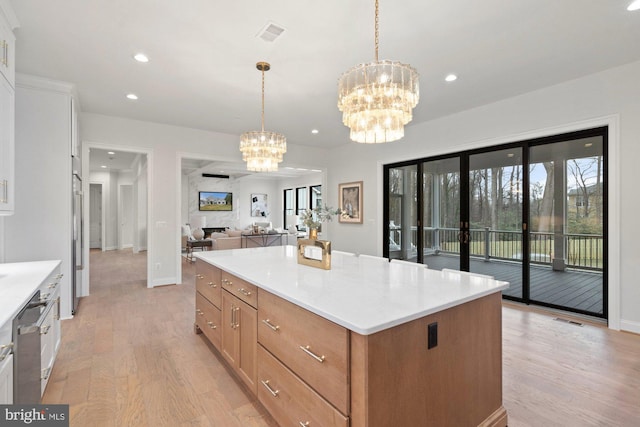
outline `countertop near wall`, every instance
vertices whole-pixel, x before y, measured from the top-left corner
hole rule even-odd
[[[0,264],[0,325],[4,325],[8,321],[14,318],[24,305],[28,301],[51,272],[60,265],[61,261],[57,260],[51,260],[49,261],[43,261]]]

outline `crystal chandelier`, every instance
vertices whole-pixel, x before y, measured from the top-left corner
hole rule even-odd
[[[284,135],[274,132],[264,131],[264,73],[270,69],[270,64],[263,62],[258,62],[255,67],[262,72],[262,102],[261,131],[252,131],[246,132],[241,135],[240,150],[243,156],[243,160],[247,162],[247,170],[259,172],[278,171],[278,163],[283,161],[283,155],[286,151],[286,139]]]
[[[343,123],[350,128],[350,140],[361,143],[381,143],[394,141],[400,139],[404,136],[404,125],[412,121],[412,110],[417,104],[419,100],[419,87],[417,71],[409,65],[394,61],[378,59],[379,35],[378,0],[375,0],[375,61],[369,63],[356,65],[344,73],[339,80],[339,91],[338,108],[343,114]]]

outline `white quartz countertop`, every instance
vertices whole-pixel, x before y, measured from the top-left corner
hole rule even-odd
[[[369,259],[332,254],[332,270],[325,270],[298,264],[296,246],[278,246],[276,247],[207,251],[194,254],[196,258],[205,261],[308,310],[362,335],[372,334],[505,289],[509,286],[508,282],[428,269],[422,267],[369,260]]]
[[[0,326],[11,321],[24,305],[33,295],[41,284],[49,275],[62,261],[57,260],[50,261],[25,262],[17,263],[8,263],[0,264]]]

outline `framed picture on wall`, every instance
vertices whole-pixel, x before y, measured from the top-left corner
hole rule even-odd
[[[345,183],[339,184],[338,192],[339,198],[339,209],[345,213],[339,216],[339,222],[344,223],[363,223],[363,181],[359,181],[357,182]]]
[[[251,217],[265,217],[268,215],[268,211],[267,194],[251,194]]]

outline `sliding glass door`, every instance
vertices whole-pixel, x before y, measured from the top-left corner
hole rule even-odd
[[[502,293],[505,298],[607,318],[606,159],[606,127],[543,138],[385,166],[384,176],[386,193],[384,203],[385,217],[384,252],[386,256],[424,264],[433,269],[453,268],[491,276],[510,282],[510,287]]]
[[[519,146],[469,155],[468,222],[464,223],[463,235],[469,246],[469,271],[492,276],[497,279],[510,282],[510,287],[502,293],[519,298],[523,297],[523,223],[523,149]]]

